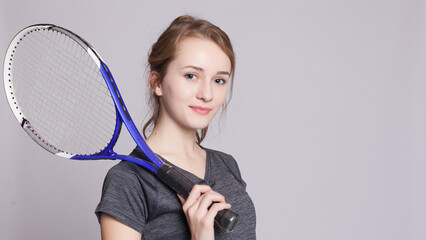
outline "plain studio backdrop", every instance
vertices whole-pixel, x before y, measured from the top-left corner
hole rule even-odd
[[[257,1],[108,1],[0,0],[0,52],[5,52],[10,41],[17,32],[26,26],[38,23],[51,23],[73,30],[94,46],[109,65],[134,120],[139,127],[146,116],[146,57],[151,45],[174,18],[183,14],[191,14],[207,19],[221,27],[231,38],[237,55],[237,63],[234,94],[226,115],[212,123],[210,134],[203,145],[232,154],[238,161],[257,211],[257,231],[259,239],[351,239],[426,240],[426,1],[391,0]],[[81,162],[63,159],[46,152],[30,139],[15,120],[3,94],[0,105],[2,127],[0,173],[0,239],[100,239],[99,225],[93,212],[99,200],[104,176],[117,161],[91,161]],[[125,133],[118,141],[118,152],[129,152],[135,145]]]

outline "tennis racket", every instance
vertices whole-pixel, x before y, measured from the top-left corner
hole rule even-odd
[[[118,159],[133,162],[151,171],[163,182],[183,197],[187,198],[194,184],[187,178],[170,165],[166,164],[154,154],[145,142],[132,120],[110,71],[98,53],[82,38],[70,31],[55,25],[43,24],[29,26],[18,33],[8,47],[4,64],[4,85],[9,104],[17,120],[26,133],[38,144],[46,150],[58,156],[70,159],[83,160],[106,159]],[[113,148],[118,139],[123,122],[138,147],[146,156],[146,160],[114,152]],[[233,230],[238,221],[239,215],[231,210],[223,210],[216,215],[215,221],[221,229],[228,232]]]

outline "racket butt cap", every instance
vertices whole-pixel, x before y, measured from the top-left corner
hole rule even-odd
[[[228,232],[232,232],[236,225],[237,225],[239,218],[239,214],[229,209],[227,210],[219,211],[215,218],[215,221],[217,224],[223,231]]]

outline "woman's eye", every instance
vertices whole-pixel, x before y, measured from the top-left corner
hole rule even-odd
[[[190,74],[186,74],[185,77],[189,79],[195,79],[196,77],[196,75],[194,74],[188,73]]]
[[[215,79],[215,81],[214,79],[215,83],[222,85],[226,83],[227,82],[223,79]]]

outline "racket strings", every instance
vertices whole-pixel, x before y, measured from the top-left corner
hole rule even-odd
[[[59,66],[72,66],[71,72],[82,73],[84,72],[75,72],[79,69],[75,69],[75,64],[72,63],[74,62],[63,62],[65,61],[74,60],[72,59],[67,59],[61,58],[63,59],[55,59],[55,60],[60,62]],[[71,121],[69,125],[63,125],[65,126],[69,128],[69,129],[65,129],[62,131],[66,132],[69,132],[69,130],[70,129],[74,129],[81,124],[77,123],[79,122]],[[77,113],[81,115],[83,114],[86,109],[87,112],[87,110],[84,105],[83,105],[79,112]],[[57,69],[60,70],[62,74],[64,74],[66,73],[63,69],[59,68]],[[87,136],[83,131],[83,136],[80,137],[85,137]],[[70,91],[70,89],[64,89],[64,91]],[[75,104],[71,104],[74,106],[75,106]],[[66,86],[70,86],[68,85],[63,85]],[[78,76],[76,77],[80,77],[82,76]],[[81,149],[81,147],[78,148]],[[55,58],[50,58],[53,59]],[[49,63],[52,64],[54,63]],[[50,66],[52,65],[47,65]]]
[[[26,117],[40,135],[50,144],[63,151],[73,154],[92,154],[100,151],[105,148],[112,138],[116,123],[116,116],[115,107],[107,87],[97,65],[87,52],[78,42],[64,34],[51,30],[39,30],[27,34],[19,44],[13,60],[13,77],[15,94],[19,100],[20,106]]]

